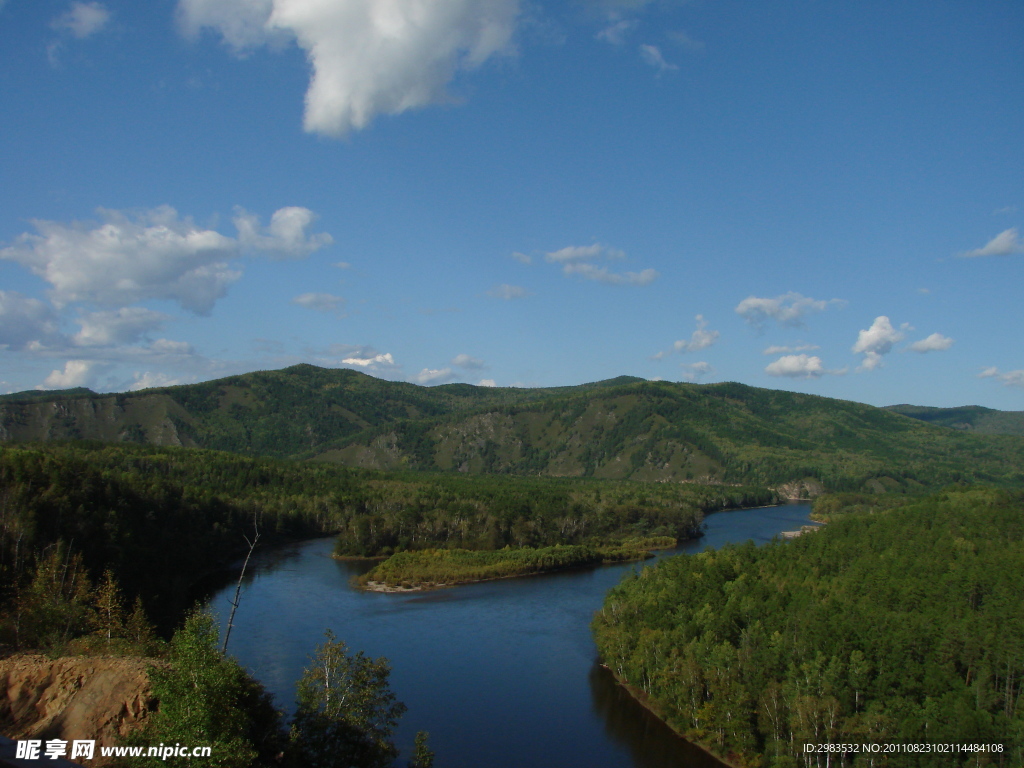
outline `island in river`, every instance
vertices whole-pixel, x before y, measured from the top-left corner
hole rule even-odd
[[[358,578],[358,584],[367,590],[387,592],[421,590],[467,583],[529,575],[584,566],[644,559],[651,556],[651,550],[674,548],[678,541],[669,535],[631,539],[597,544],[563,545],[535,548],[531,547],[505,548],[498,550],[430,549],[397,552]]]

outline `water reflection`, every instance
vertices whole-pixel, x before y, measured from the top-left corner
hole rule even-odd
[[[594,711],[602,719],[607,737],[628,749],[636,768],[724,768],[724,764],[698,747],[679,737],[617,684],[612,673],[606,668],[594,663],[591,669],[589,679]]]

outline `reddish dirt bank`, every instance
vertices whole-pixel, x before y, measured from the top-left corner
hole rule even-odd
[[[111,745],[143,723],[152,703],[146,668],[153,660],[128,657],[68,657],[51,659],[41,655],[19,654],[0,659],[0,732],[13,739],[93,739],[97,741],[96,758],[89,765],[101,765],[105,762],[99,757],[99,747]]]

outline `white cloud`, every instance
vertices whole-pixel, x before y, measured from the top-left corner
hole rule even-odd
[[[443,384],[451,381],[454,377],[453,371],[448,367],[435,370],[425,368],[413,378],[417,383],[423,385]]]
[[[91,229],[80,223],[69,225],[43,220],[32,220],[39,235],[25,233],[18,237],[14,245],[0,250],[0,258],[18,262],[51,284],[50,297],[59,308],[76,301],[91,301],[107,305],[122,306],[146,299],[171,299],[197,314],[206,314],[241,273],[228,267],[227,260],[237,256],[237,242],[214,231],[197,227],[189,218],[181,219],[173,208],[163,206],[131,217],[120,212],[99,209],[106,222]]]
[[[910,344],[908,348],[912,351],[923,353],[934,351],[941,351],[949,349],[954,343],[953,339],[936,332],[923,339]]]
[[[177,18],[183,33],[189,36],[197,36],[204,27],[217,30],[229,46],[240,55],[251,49],[269,42],[281,42],[286,38],[281,32],[268,29],[267,23],[273,10],[274,0],[180,0],[177,10]]]
[[[195,352],[191,344],[187,342],[177,341],[162,338],[154,341],[149,348],[152,352],[159,355],[176,356],[192,356]]]
[[[718,339],[721,334],[717,331],[707,331],[707,322],[701,314],[694,316],[697,323],[697,328],[692,334],[688,341],[679,340],[675,342],[673,346],[675,351],[684,352],[691,352],[703,350],[713,345]]]
[[[679,30],[667,32],[667,36],[674,42],[690,53],[701,53],[706,47],[704,42],[693,38],[684,31]]]
[[[236,206],[233,222],[239,233],[238,239],[243,248],[264,253],[282,258],[303,258],[322,247],[333,242],[331,235],[327,233],[307,235],[306,230],[316,217],[309,209],[301,207],[287,207],[279,209],[272,215],[270,224],[265,230],[261,228],[258,217]]]
[[[514,252],[509,256],[519,262],[523,264],[528,265],[532,264],[532,258],[530,255],[519,252]]]
[[[507,284],[499,284],[486,292],[489,297],[508,301],[527,297],[529,294],[524,287]]]
[[[0,290],[0,349],[22,349],[31,344],[36,347],[62,343],[58,330],[58,319],[52,308],[44,302],[15,292]]]
[[[613,45],[622,45],[625,41],[626,35],[638,26],[638,21],[634,19],[620,19],[611,23],[595,35],[596,39],[605,41]]]
[[[340,312],[346,301],[343,297],[333,295],[326,293],[305,293],[291,299],[292,303],[305,308],[327,313],[335,313]]]
[[[646,44],[639,45],[640,56],[644,62],[654,67],[658,70],[659,74],[668,71],[678,70],[679,67],[666,61],[660,50],[657,46]]]
[[[487,387],[496,387],[497,385],[495,379],[482,379],[478,384],[478,386]]]
[[[656,270],[648,268],[638,272],[612,273],[608,268],[588,263],[566,263],[563,268],[563,273],[568,276],[575,275],[591,280],[612,285],[630,285],[645,286],[654,281],[660,275]]]
[[[820,345],[803,344],[795,346],[782,346],[776,345],[770,346],[763,350],[763,355],[789,354],[815,350],[820,349]]]
[[[714,368],[707,362],[702,361],[694,363],[681,365],[681,369],[683,370],[682,379],[689,382],[695,382],[700,380],[707,375],[714,372]]]
[[[771,363],[765,368],[765,372],[771,376],[795,378],[818,378],[829,372],[824,368],[821,358],[817,356],[809,356],[805,354],[786,355]]]
[[[1024,243],[1015,227],[1003,231],[990,240],[986,245],[980,248],[958,254],[959,256],[969,258],[973,257],[998,256],[1005,256],[1024,252]]]
[[[460,354],[452,359],[451,363],[456,366],[468,370],[479,370],[486,367],[484,361],[466,354]]]
[[[95,361],[87,360],[67,360],[63,370],[54,370],[47,376],[42,385],[37,386],[37,389],[65,389],[77,387],[93,387],[98,377],[107,367]]]
[[[662,351],[652,356],[652,360],[661,360],[676,352],[683,353],[701,351],[713,345],[720,338],[720,332],[707,330],[707,322],[703,315],[699,314],[695,316],[697,327],[689,339],[675,341],[671,349]]]
[[[354,367],[371,372],[389,372],[399,368],[391,353],[375,353],[372,349],[364,348],[359,348],[356,352],[342,359],[340,364]]]
[[[69,33],[75,38],[84,39],[100,31],[109,23],[111,16],[110,11],[100,2],[77,2],[72,2],[69,10],[51,22],[51,27],[56,30]]]
[[[237,52],[283,37],[293,38],[305,52],[313,70],[306,96],[305,130],[337,137],[368,126],[378,114],[394,114],[448,100],[447,87],[458,71],[475,69],[493,56],[510,52],[519,10],[519,0],[283,0],[179,0],[179,18],[186,32],[196,33],[203,27],[216,29]]]
[[[1000,372],[998,368],[994,367],[989,367],[979,374],[979,378],[994,378],[1007,386],[1019,387],[1024,388],[1024,370],[1017,370],[1005,372]]]
[[[882,356],[890,352],[894,343],[901,341],[905,334],[893,328],[888,316],[878,316],[869,329],[859,331],[858,338],[851,351],[856,354],[864,354],[864,358],[859,370],[873,371],[882,364]]]
[[[551,263],[562,264],[563,275],[576,276],[602,283],[614,285],[630,285],[645,286],[654,281],[660,275],[656,270],[648,268],[638,272],[617,273],[591,262],[598,261],[609,261],[625,259],[625,255],[623,251],[599,244],[586,246],[570,246],[545,254],[545,260]]]
[[[830,301],[812,299],[794,291],[774,298],[749,297],[740,302],[734,310],[753,326],[761,327],[770,319],[784,326],[797,327],[804,325],[804,316],[811,313],[823,311],[830,303],[840,305],[844,303],[840,300],[834,299]]]
[[[134,343],[148,333],[161,327],[168,317],[164,314],[140,307],[130,307],[112,311],[105,311],[90,313],[81,317],[78,321],[81,327],[81,331],[72,337],[73,343],[79,346],[107,346]]]
[[[307,236],[304,231],[314,217],[308,209],[295,207],[283,208],[273,214],[269,228],[262,230],[256,217],[239,208],[235,223],[239,230],[238,240],[199,226],[188,217],[180,218],[175,208],[165,205],[151,210],[133,213],[102,209],[97,210],[104,223],[93,225],[35,220],[31,221],[39,234],[23,233],[12,246],[0,249],[0,258],[20,263],[51,284],[50,298],[59,309],[78,300],[121,307],[149,299],[169,299],[198,314],[208,314],[217,300],[225,295],[228,286],[241,277],[241,272],[228,266],[230,260],[238,258],[243,249],[296,258],[304,256],[332,241],[328,234]]]
[[[128,391],[137,391],[151,388],[172,386],[185,383],[182,379],[174,377],[165,373],[147,371],[143,373],[135,372],[133,375],[134,382],[128,387]]]
[[[545,260],[552,263],[568,263],[588,261],[596,259],[623,259],[625,255],[623,251],[598,244],[587,246],[569,246],[556,251],[545,254]]]

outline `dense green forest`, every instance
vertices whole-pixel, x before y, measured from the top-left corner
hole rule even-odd
[[[682,539],[698,535],[704,513],[717,509],[770,503],[777,497],[765,488],[601,482],[578,479],[491,477],[359,471],[322,463],[299,463],[192,449],[89,443],[48,445],[0,447],[0,642],[24,647],[53,646],[86,632],[92,596],[108,571],[130,606],[137,598],[162,629],[176,625],[193,598],[192,587],[200,577],[244,554],[250,537],[259,531],[262,543],[336,533],[339,554],[379,557],[408,549],[445,548],[486,549],[585,543],[600,539],[658,535]],[[62,629],[56,634],[45,628],[49,623]]]
[[[827,500],[822,506],[830,521],[822,530],[759,548],[749,544],[667,559],[613,588],[592,625],[602,658],[619,679],[638,689],[674,728],[742,764],[776,766],[825,765],[879,765],[879,754],[803,755],[803,743],[864,744],[997,744],[985,752],[886,755],[885,766],[1024,765],[1024,616],[1020,593],[1024,561],[1024,492],[958,486],[918,499],[851,497]]]
[[[0,440],[8,443],[78,439],[209,448],[253,456],[317,460],[370,469],[577,477],[787,486],[796,494],[818,489],[881,492],[891,490],[914,492],[954,482],[982,482],[1000,485],[1024,485],[1024,436],[980,433],[1003,430],[980,426],[1013,421],[1015,415],[975,408],[961,409],[978,428],[966,431],[934,426],[921,419],[945,423],[929,409],[897,407],[914,417],[858,403],[729,383],[705,385],[647,381],[626,377],[572,387],[526,389],[477,387],[461,384],[425,387],[376,379],[357,372],[300,365],[278,371],[256,372],[203,383],[108,395],[70,391],[0,396]]]

